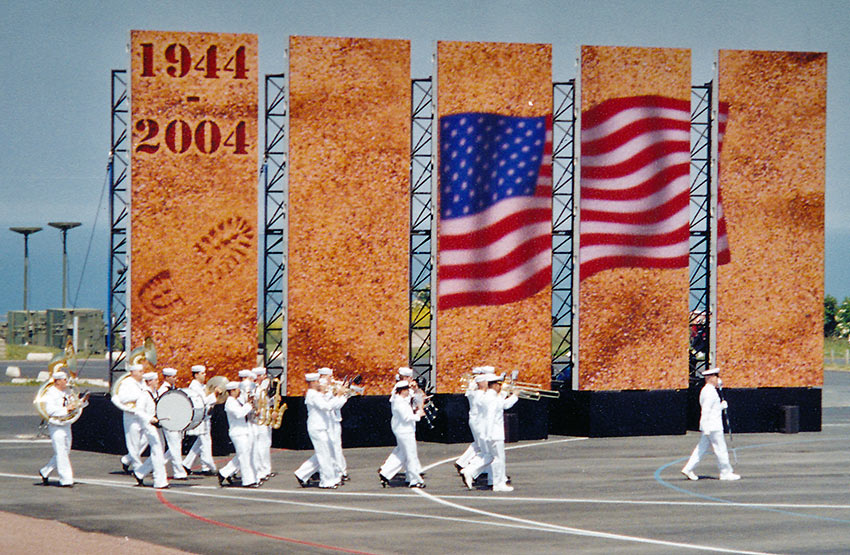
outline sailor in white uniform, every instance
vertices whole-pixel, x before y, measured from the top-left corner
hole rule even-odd
[[[341,410],[348,398],[348,395],[342,395],[343,398],[338,402],[334,403],[335,407],[331,412],[329,435],[332,443],[333,451],[333,457],[336,470],[341,476],[343,481],[348,481],[347,464],[343,453],[341,432],[342,430],[341,423],[342,419]],[[333,383],[333,369],[326,367],[318,369],[319,374],[331,383]],[[331,399],[334,395],[328,392],[327,396]]]
[[[167,478],[162,441],[157,427],[156,408],[156,390],[158,386],[158,376],[156,372],[148,372],[143,375],[144,384],[135,403],[135,415],[150,447],[150,455],[139,467],[134,467],[133,472],[139,486],[144,486],[143,478],[149,473],[153,472],[154,488],[164,489],[169,487]]]
[[[170,462],[172,467],[172,479],[177,480],[187,480],[187,473],[182,463],[183,459],[182,450],[183,432],[178,430],[168,430],[164,428],[159,428],[166,448],[165,457],[166,462]],[[173,368],[167,367],[162,370],[163,382],[157,391],[157,399],[168,391],[176,388],[177,377],[176,379],[177,370]]]
[[[378,470],[380,482],[385,488],[393,478],[404,469],[401,452],[402,448],[398,443]],[[395,380],[396,384],[403,380],[409,383],[412,381],[413,370],[408,367],[400,367],[395,376]],[[392,407],[393,398],[397,393],[395,384],[390,394],[390,402]],[[408,398],[413,406],[413,397]]]
[[[43,485],[48,485],[48,478],[54,469],[57,470],[61,487],[73,487],[74,481],[69,455],[72,442],[72,434],[71,425],[67,420],[73,400],[67,388],[67,374],[62,371],[57,371],[53,373],[54,386],[48,389],[44,395],[43,400],[45,411],[48,416],[48,429],[54,453],[52,457],[46,465],[39,470]]]
[[[258,480],[263,481],[275,476],[271,469],[271,458],[272,430],[270,425],[266,424],[260,424],[255,421],[253,424],[254,438],[254,465],[257,472],[257,476]],[[266,369],[263,367],[255,367],[253,371],[257,392],[264,391],[268,392],[270,385]]]
[[[513,491],[513,487],[507,483],[504,443],[505,438],[504,429],[504,411],[512,407],[519,400],[515,393],[507,395],[501,391],[504,375],[491,374],[487,374],[488,389],[483,398],[480,435],[486,446],[485,457],[480,464],[470,465],[461,472],[468,489],[472,489],[472,481],[482,472],[487,471],[493,483],[493,491],[502,492]]]
[[[295,471],[295,475],[300,485],[304,488],[317,467],[320,475],[319,487],[324,489],[337,488],[342,478],[334,463],[333,454],[333,448],[329,433],[331,414],[336,405],[345,401],[337,397],[328,398],[326,394],[328,389],[327,381],[320,379],[318,372],[305,374],[305,378],[309,388],[305,395],[305,404],[308,412],[307,423],[307,430],[314,449],[314,455],[306,461]]]
[[[127,472],[142,465],[141,454],[148,445],[140,421],[136,416],[134,404],[142,389],[142,378],[144,367],[140,364],[133,364],[128,366],[129,376],[122,381],[116,395],[111,398],[112,403],[122,411],[125,445],[128,453],[121,459],[123,470]]]
[[[190,367],[194,378],[188,387],[194,391],[204,400],[205,408],[205,416],[200,425],[186,432],[187,435],[193,435],[197,437],[182,463],[187,472],[190,471],[196,459],[200,458],[203,473],[212,474],[217,473],[216,465],[213,459],[212,450],[210,412],[221,390],[217,388],[207,395],[204,385],[206,378],[206,367],[201,364]]]
[[[493,367],[485,366],[479,366],[472,369],[473,378],[467,385],[467,389],[465,393],[469,404],[468,419],[469,428],[473,437],[473,441],[466,450],[455,462],[455,467],[459,474],[463,468],[467,467],[475,457],[482,459],[482,441],[480,437],[481,417],[481,402],[486,388],[485,375],[494,372]]]
[[[255,488],[259,486],[253,461],[253,431],[251,421],[253,406],[250,402],[243,401],[239,382],[231,381],[227,385],[228,396],[225,402],[224,410],[227,416],[229,428],[228,432],[236,453],[232,459],[218,472],[219,485],[223,486],[225,480],[232,484],[231,477],[238,471],[242,477],[242,486]]]
[[[422,470],[418,457],[416,445],[416,423],[425,415],[421,407],[414,411],[410,398],[410,384],[404,379],[395,384],[395,394],[390,398],[392,412],[391,427],[396,439],[398,449],[397,454],[406,473],[406,477],[409,487],[416,488],[424,488],[425,484],[421,476]],[[383,486],[392,477],[382,469],[379,473]]]
[[[711,446],[717,458],[720,473],[719,480],[732,481],[740,479],[739,475],[734,473],[729,458],[724,436],[722,413],[728,406],[726,402],[721,400],[717,389],[720,385],[719,368],[712,368],[701,373],[705,379],[705,384],[700,393],[699,399],[701,408],[700,427],[701,436],[698,444],[693,451],[688,461],[681,471],[689,480],[698,480],[699,478],[693,470],[707,450]]]

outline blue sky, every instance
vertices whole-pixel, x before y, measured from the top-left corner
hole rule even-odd
[[[61,245],[59,232],[45,224],[49,221],[77,220],[84,224],[69,233],[70,302],[80,307],[105,308],[107,293],[108,218],[104,190],[109,140],[110,70],[129,67],[127,47],[130,29],[255,33],[259,36],[261,73],[279,73],[285,68],[284,51],[290,35],[344,36],[410,39],[412,43],[412,77],[430,76],[435,40],[541,42],[553,44],[553,79],[562,81],[576,76],[575,61],[579,45],[662,46],[692,49],[693,84],[709,81],[717,49],[824,51],[828,53],[826,237],[826,292],[840,299],[850,294],[850,155],[850,39],[850,5],[845,1],[559,1],[364,1],[128,2],[79,1],[71,3],[5,0],[0,38],[0,116],[0,318],[22,306],[23,242],[8,226],[41,226],[45,229],[30,238],[30,308],[51,308],[61,305]]]

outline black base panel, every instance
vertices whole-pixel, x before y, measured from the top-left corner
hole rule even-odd
[[[784,406],[799,406],[799,430],[804,432],[821,431],[822,413],[822,388],[723,388],[722,393],[729,405],[727,412],[732,433],[758,433],[783,431],[784,417]],[[700,382],[688,389],[688,430],[698,430],[700,413],[699,394],[704,383]]]
[[[653,435],[669,435],[684,434],[686,430],[687,390],[637,390],[633,391],[563,391],[560,398],[549,403],[550,434],[590,437],[615,437]]]

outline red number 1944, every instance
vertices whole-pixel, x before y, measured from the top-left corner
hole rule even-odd
[[[163,57],[164,69],[167,75],[177,78],[185,77],[193,70],[202,72],[204,78],[215,78],[226,77],[221,72],[231,72],[234,79],[247,79],[248,71],[246,64],[246,51],[245,46],[239,46],[233,55],[228,58],[224,65],[220,65],[220,59],[217,45],[209,45],[198,59],[194,60],[191,52],[187,46],[179,43],[172,43],[163,50]],[[154,43],[142,43],[142,77],[154,77],[161,69],[156,62]]]

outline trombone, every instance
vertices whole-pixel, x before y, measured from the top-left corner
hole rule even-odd
[[[544,389],[541,384],[529,382],[519,381],[516,378],[517,373],[515,370],[511,378],[503,387],[503,391],[506,391],[508,395],[515,393],[519,398],[534,401],[538,401],[542,398],[553,399],[560,397],[560,391]]]

